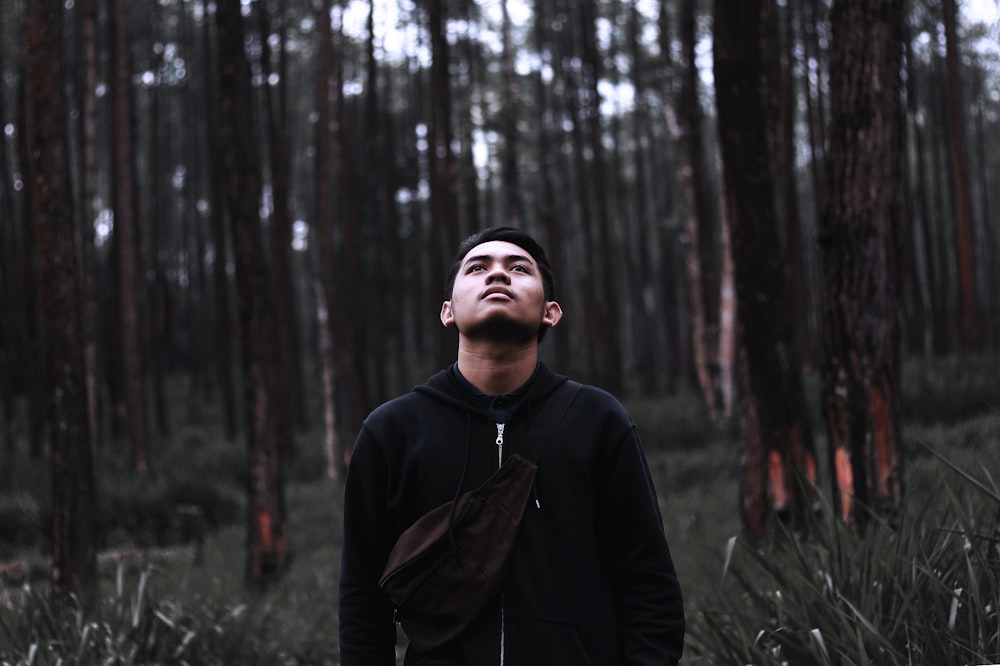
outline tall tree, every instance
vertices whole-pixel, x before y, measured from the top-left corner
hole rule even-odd
[[[430,176],[431,220],[431,248],[430,257],[433,294],[443,288],[446,257],[457,244],[457,162],[452,145],[453,137],[451,116],[450,65],[449,45],[446,31],[447,9],[448,3],[444,0],[428,0],[428,28],[430,36],[432,60],[430,67],[430,112],[428,152]],[[438,362],[442,365],[448,363],[454,352],[447,336],[441,335],[438,350]]]
[[[590,157],[592,191],[582,190],[582,196],[594,196],[594,223],[596,227],[596,245],[588,246],[587,251],[597,255],[600,266],[599,282],[588,286],[600,293],[596,304],[598,309],[601,371],[604,385],[614,393],[623,391],[623,382],[619,273],[617,266],[620,261],[617,239],[612,228],[607,189],[607,170],[605,164],[604,135],[601,120],[601,95],[599,86],[603,68],[597,39],[598,21],[596,7],[586,2],[578,4],[581,47],[581,110],[587,133],[587,151]],[[591,224],[588,219],[583,224]]]
[[[686,288],[690,334],[695,375],[711,416],[718,419],[724,412],[719,360],[720,302],[719,263],[716,258],[718,245],[715,218],[709,202],[710,194],[705,162],[698,80],[700,76],[695,58],[697,37],[694,0],[683,0],[680,4],[679,24],[681,56],[677,65],[678,78],[676,112],[672,108],[674,102],[668,102],[666,108],[677,150],[678,166],[677,170],[678,190],[681,195],[681,214],[684,220]],[[660,12],[668,11],[664,1]]]
[[[213,316],[213,337],[218,383],[222,394],[223,430],[227,441],[235,442],[237,429],[237,412],[234,382],[233,333],[232,301],[230,283],[228,275],[229,255],[225,221],[225,207],[222,151],[218,105],[218,77],[208,77],[204,84],[207,113],[207,141],[209,148],[206,157],[208,162],[209,220],[213,248],[212,277],[214,299]],[[206,20],[202,33],[203,49],[211,70],[218,70],[218,59],[211,43],[211,24]],[[203,0],[203,11],[207,17],[210,0]]]
[[[56,598],[74,594],[85,607],[93,603],[97,587],[94,528],[94,483],[83,336],[82,303],[74,231],[65,104],[61,31],[63,3],[58,0],[42,0],[30,3],[26,35],[28,101],[31,117],[31,163],[39,275],[44,344],[52,364],[46,383],[52,424],[50,430],[52,453],[53,524],[52,593]]]
[[[278,409],[276,397],[276,353],[272,344],[276,337],[272,284],[264,250],[259,209],[262,191],[261,164],[250,67],[244,47],[245,35],[240,0],[224,0],[217,5],[220,142],[225,175],[225,191],[233,240],[240,320],[242,364],[245,395],[244,418],[248,450],[248,523],[246,576],[249,583],[260,587],[276,580],[288,566],[289,560]]]
[[[776,189],[776,204],[783,240],[793,329],[797,345],[804,357],[805,367],[812,367],[814,363],[813,345],[808,329],[807,289],[809,285],[802,239],[802,222],[799,212],[795,133],[797,99],[793,71],[796,48],[792,3],[779,3],[769,0],[764,3],[763,30],[765,79],[771,89],[777,92],[767,100],[772,164]]]
[[[713,47],[720,144],[735,278],[742,385],[741,433],[743,442],[741,504],[744,525],[752,537],[764,537],[772,531],[775,517],[797,527],[812,504],[816,472],[815,457],[804,397],[799,360],[788,309],[784,258],[779,235],[767,139],[762,87],[761,0],[733,3],[728,0],[716,0]]]
[[[332,314],[337,308],[337,287],[333,268],[336,263],[336,253],[334,241],[334,181],[332,175],[332,141],[330,129],[331,108],[335,85],[330,12],[332,0],[323,0],[320,4],[317,20],[318,30],[316,105],[315,165],[314,169],[315,189],[314,224],[317,230],[315,269],[317,274],[317,317],[319,329],[319,352],[321,356],[325,437],[325,449],[327,453],[327,475],[332,478],[343,474],[353,441],[345,437],[344,444],[338,447],[336,409],[337,389],[336,376],[338,335]],[[342,451],[340,456],[333,455],[339,447]]]
[[[368,389],[363,362],[364,344],[361,321],[367,314],[361,310],[361,259],[360,229],[359,179],[356,174],[352,136],[356,130],[349,117],[344,65],[345,42],[341,22],[333,62],[336,79],[335,91],[336,135],[336,172],[339,178],[339,217],[340,243],[335,255],[335,261],[325,269],[332,272],[337,285],[337,306],[329,311],[330,320],[337,328],[335,352],[336,358],[336,382],[343,431],[350,436],[345,440],[353,443],[353,436],[360,431],[362,423],[369,410]]]
[[[957,262],[961,308],[961,325],[962,343],[964,347],[974,349],[980,345],[981,336],[977,297],[972,205],[968,171],[965,120],[965,107],[962,98],[959,45],[957,31],[956,0],[942,0],[946,43],[948,117],[950,132],[950,141],[954,187]]]
[[[867,521],[866,509],[894,518],[903,505],[903,458],[900,416],[900,362],[897,282],[898,231],[902,176],[900,73],[903,43],[903,0],[835,0],[832,10],[830,149],[827,196],[822,222],[823,288],[823,407],[829,434],[831,465],[835,482],[835,504],[843,520]]]
[[[294,454],[294,440],[292,424],[292,406],[302,404],[301,377],[297,340],[298,332],[295,295],[290,260],[292,230],[289,191],[289,153],[285,98],[287,85],[286,77],[278,75],[276,87],[271,81],[275,66],[272,57],[271,41],[272,27],[270,2],[260,2],[257,9],[260,29],[261,67],[265,83],[261,88],[263,92],[263,111],[266,122],[273,208],[268,227],[270,255],[274,289],[277,364],[276,371],[276,410],[279,417],[278,431],[285,454]],[[285,25],[282,6],[279,16],[279,44],[284,44]],[[287,53],[279,49],[277,69],[281,72]]]
[[[131,74],[128,34],[128,17],[129,3],[125,0],[113,0],[113,80],[111,88],[112,105],[111,124],[113,135],[113,191],[115,218],[114,229],[118,260],[118,285],[122,371],[129,439],[132,447],[134,468],[139,471],[147,471],[149,467],[147,421],[144,393],[144,379],[139,298],[139,285],[143,283],[138,244],[135,198],[134,160],[134,142],[132,125]]]
[[[80,262],[85,352],[92,445],[96,448],[99,437],[99,407],[97,338],[97,305],[95,288],[97,261],[95,254],[95,233],[92,218],[94,201],[96,194],[96,143],[97,49],[97,13],[96,0],[85,0],[81,6],[81,39],[83,78],[81,97],[81,150],[82,156],[81,183],[82,197],[80,215]]]
[[[522,226],[524,218],[522,192],[518,162],[519,147],[517,139],[519,130],[518,125],[521,103],[520,84],[514,67],[515,50],[511,40],[512,24],[507,0],[501,0],[502,18],[501,32],[502,38],[502,62],[503,86],[505,105],[501,113],[501,120],[504,138],[503,167],[503,180],[506,212],[504,223],[518,227]]]

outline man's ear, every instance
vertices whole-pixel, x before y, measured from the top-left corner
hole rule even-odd
[[[561,307],[556,301],[547,301],[544,307],[544,310],[542,324],[551,328],[556,326],[561,319],[563,314]]]
[[[444,301],[441,308],[440,317],[441,323],[447,328],[454,325],[454,314],[453,314],[451,301]]]

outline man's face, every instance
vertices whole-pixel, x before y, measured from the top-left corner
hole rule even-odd
[[[527,251],[517,245],[503,241],[490,241],[474,247],[463,259],[456,276],[450,301],[444,301],[440,319],[445,326],[455,326],[462,335],[469,339],[490,339],[503,342],[523,343],[536,339],[541,326],[555,326],[562,314],[556,301],[546,301],[541,273],[537,264]]]

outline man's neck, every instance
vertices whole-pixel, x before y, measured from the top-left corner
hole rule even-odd
[[[538,357],[538,342],[533,341],[527,345],[515,347],[492,344],[473,343],[466,341],[460,341],[458,353],[458,367],[463,377],[485,395],[504,395],[512,392],[529,380],[537,367]]]

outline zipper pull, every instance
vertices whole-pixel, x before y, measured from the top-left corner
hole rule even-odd
[[[502,467],[503,453],[504,435],[505,423],[496,423],[497,433],[496,444],[498,448],[498,469],[501,465]]]

